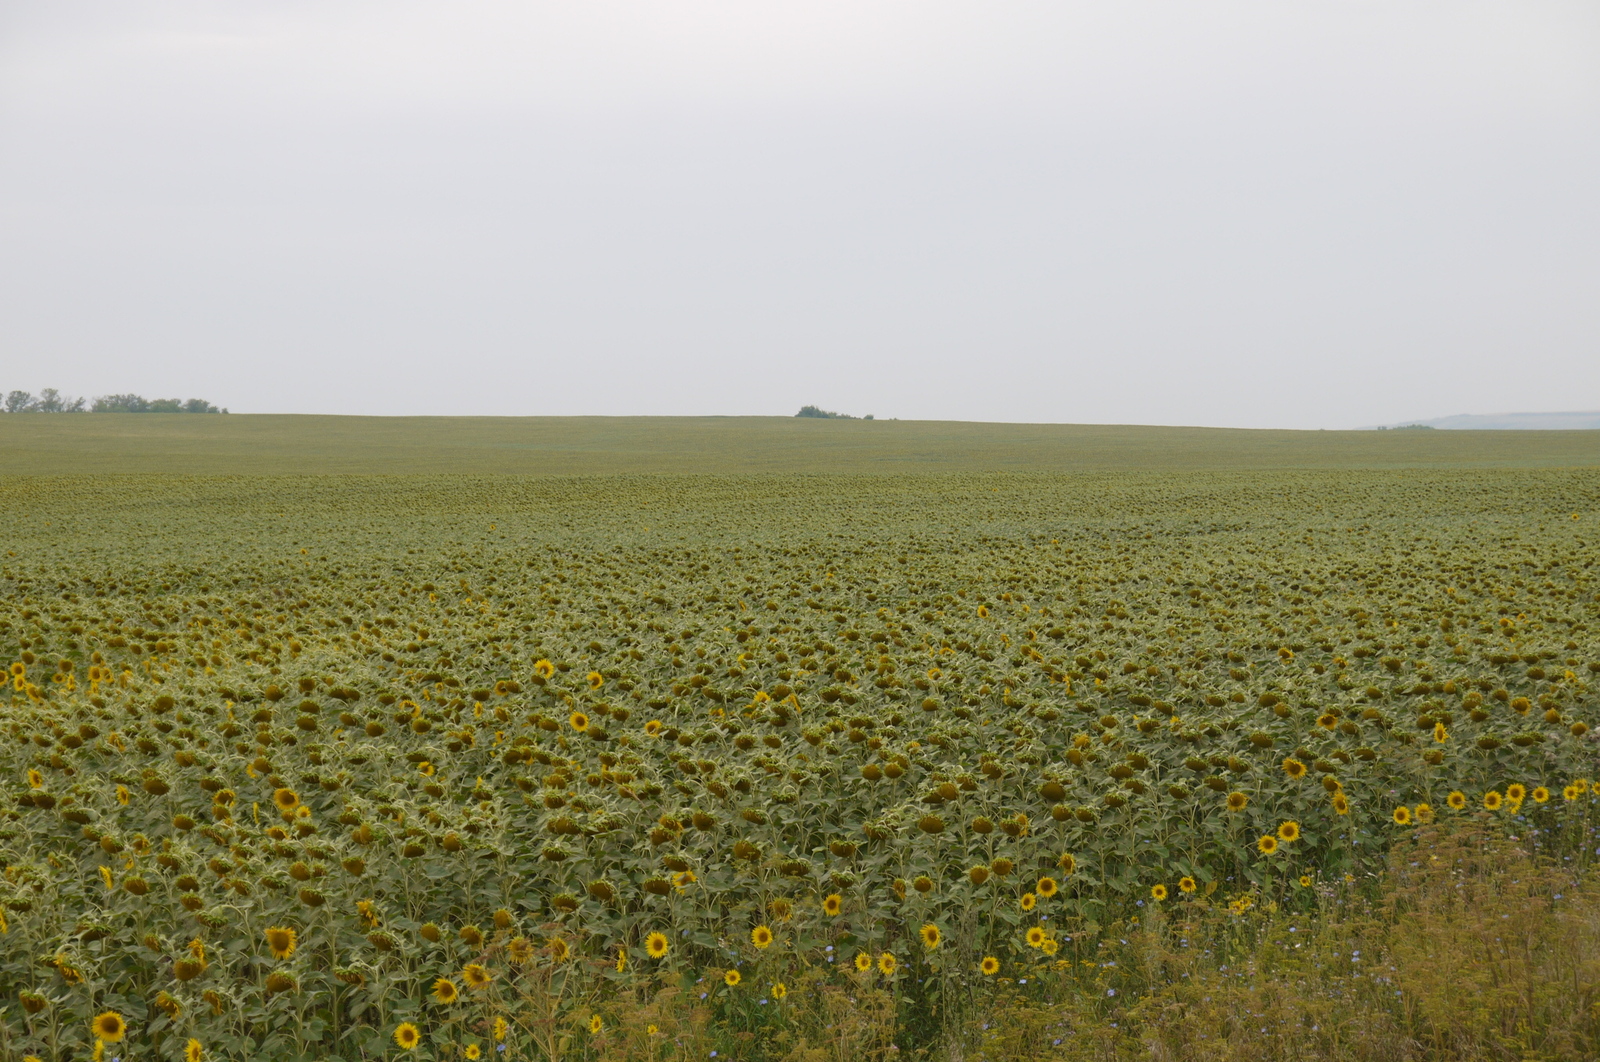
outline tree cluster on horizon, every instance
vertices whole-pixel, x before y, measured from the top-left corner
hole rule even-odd
[[[7,393],[0,405],[0,413],[72,413],[95,412],[150,413],[228,413],[227,409],[218,407],[203,399],[193,398],[182,400],[175,398],[148,399],[136,394],[114,394],[95,397],[92,401],[83,397],[69,398],[54,388],[44,388],[37,397],[28,391],[14,390]]]
[[[863,417],[858,417],[847,414],[824,410],[814,405],[804,405],[795,416],[799,418],[840,419],[855,419],[874,420],[873,415],[869,414]]]

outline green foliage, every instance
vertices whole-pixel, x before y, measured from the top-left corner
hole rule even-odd
[[[191,1036],[220,1058],[387,1058],[408,1021],[434,1058],[492,1051],[498,1017],[518,1057],[903,1057],[979,1051],[990,1014],[1008,1014],[1006,1057],[1055,1057],[1049,1023],[1065,1021],[1115,1058],[1135,1036],[1229,1029],[1246,1012],[1302,1021],[1290,991],[1239,997],[1210,1024],[1178,1022],[1206,1000],[1187,984],[1242,986],[1180,943],[1211,939],[1213,956],[1255,956],[1262,994],[1286,979],[1264,957],[1294,950],[1289,925],[1355,935],[1412,971],[1421,952],[1342,917],[1366,896],[1375,925],[1410,926],[1448,894],[1408,873],[1423,819],[1500,838],[1533,838],[1566,877],[1461,894],[1486,911],[1592,880],[1597,514],[1599,475],[1575,472],[677,477],[17,477],[0,481],[0,641],[17,665],[0,702],[0,908],[8,922],[0,962],[0,1052],[56,1059],[87,1055],[93,1015],[115,1009],[155,1057],[177,1057]],[[1529,1024],[1592,1054],[1592,1031],[1538,991],[1509,1024],[1510,993],[1437,1042],[1450,1050]],[[1420,1004],[1393,1017],[1413,1039],[1445,1026]],[[1577,931],[1510,923],[1536,954]],[[268,927],[295,929],[293,952],[274,957]],[[1495,976],[1526,986],[1521,949]],[[1379,1005],[1387,984],[1344,981]],[[439,1002],[436,980],[451,980],[461,1000]],[[1171,1057],[1210,1056],[1175,1039]]]
[[[862,418],[846,414],[824,410],[814,405],[807,405],[802,407],[795,416],[801,418],[837,419],[852,420],[858,419],[873,420],[873,416],[869,414]]]
[[[7,393],[0,410],[9,413],[48,413],[111,412],[134,413],[227,413],[202,399],[192,398],[186,401],[175,399],[147,399],[135,394],[119,394],[96,397],[91,407],[85,398],[67,398],[53,388],[46,388],[36,397],[29,392],[14,390]]]

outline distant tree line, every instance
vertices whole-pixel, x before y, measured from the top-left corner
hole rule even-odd
[[[13,390],[6,394],[0,406],[0,413],[73,413],[96,412],[147,413],[228,413],[227,409],[218,407],[198,398],[183,400],[174,398],[148,399],[136,394],[115,394],[96,397],[91,401],[83,397],[72,398],[62,395],[56,388],[45,388],[36,396],[23,390]]]
[[[806,405],[794,416],[803,418],[838,419],[857,419],[872,420],[875,418],[871,414],[858,418],[854,416],[837,412],[824,410],[814,405]]]

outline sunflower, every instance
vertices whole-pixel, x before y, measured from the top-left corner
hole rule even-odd
[[[1277,833],[1278,838],[1285,842],[1293,842],[1299,839],[1300,833],[1300,827],[1297,821],[1287,820],[1280,824]]]
[[[980,971],[987,976],[993,976],[1000,970],[1000,962],[995,956],[985,956],[980,963]]]
[[[660,959],[666,956],[669,950],[668,938],[661,932],[652,932],[646,936],[645,945],[647,954],[654,959]]]
[[[297,932],[293,928],[281,927],[270,927],[265,932],[265,940],[274,957],[281,960],[290,958],[296,949],[297,943]]]
[[[725,972],[723,979],[724,983],[729,987],[735,987],[741,982],[741,975],[737,969],[730,969]]]
[[[569,717],[569,724],[576,730],[580,732],[586,732],[589,726],[589,720],[586,714],[575,710]]]
[[[601,1032],[603,1028],[603,1021],[601,1015],[597,1013],[591,1015],[588,1027],[591,1034],[597,1034]]]
[[[120,784],[116,786],[115,795],[119,804],[125,806],[129,804],[130,796],[129,790],[123,785]]]
[[[1331,802],[1336,813],[1340,815],[1348,815],[1350,808],[1350,804],[1348,799],[1343,792],[1337,792],[1333,794]]]
[[[402,1050],[414,1050],[420,1042],[420,1031],[413,1023],[403,1022],[395,1030],[393,1037],[395,1042]]]
[[[924,923],[918,932],[925,947],[931,950],[939,948],[942,939],[941,930],[934,923]]]
[[[1545,786],[1539,786],[1532,790],[1531,795],[1535,802],[1541,804],[1547,802],[1550,798],[1550,791]]]
[[[291,811],[299,805],[300,801],[297,793],[292,788],[282,787],[275,790],[272,795],[273,804],[281,811]]]
[[[598,690],[605,684],[605,678],[599,671],[592,671],[586,676],[586,680],[591,690]]]
[[[1396,807],[1392,813],[1392,820],[1396,825],[1405,826],[1410,824],[1412,820],[1412,815],[1411,810],[1407,807],[1403,805]]]
[[[841,913],[842,907],[842,896],[836,893],[830,894],[824,898],[822,906],[825,913],[830,916],[837,916]]]
[[[549,940],[548,947],[553,960],[557,962],[565,962],[570,954],[570,949],[564,938],[554,937]]]
[[[649,736],[656,736],[662,731],[662,723],[658,720],[652,719],[645,724],[644,729],[645,734]]]
[[[1049,898],[1055,895],[1058,889],[1057,882],[1052,878],[1047,876],[1039,879],[1036,886],[1036,890],[1039,896],[1045,898]]]
[[[1185,876],[1180,879],[1178,886],[1181,892],[1185,894],[1191,894],[1195,892],[1197,888],[1196,880],[1189,876]]]
[[[1419,803],[1413,810],[1414,817],[1417,822],[1424,825],[1431,824],[1434,820],[1435,816],[1434,809],[1428,803]]]
[[[30,788],[38,789],[43,787],[43,777],[40,771],[34,768],[30,768],[27,772],[27,780]]]
[[[1442,743],[1448,739],[1448,732],[1443,722],[1436,722],[1433,729],[1433,738],[1435,742]]]
[[[1031,947],[1039,947],[1045,939],[1045,932],[1042,927],[1034,926],[1028,929],[1025,935],[1026,943]]]
[[[1043,953],[1047,956],[1054,956],[1057,952],[1059,948],[1059,942],[1053,938],[1047,937],[1040,946]]]
[[[1575,801],[1582,795],[1583,791],[1580,787],[1568,784],[1563,790],[1563,796],[1566,801]]]
[[[496,1016],[493,1023],[492,1030],[492,1037],[497,1041],[502,1041],[506,1039],[509,1027],[503,1016]]]
[[[1037,899],[1034,893],[1029,892],[1024,894],[1020,900],[1021,909],[1026,912],[1034,909]]]
[[[1278,839],[1273,835],[1268,834],[1260,837],[1257,842],[1256,846],[1261,853],[1269,855],[1275,853],[1278,847]]]
[[[1453,791],[1446,797],[1446,804],[1452,809],[1457,811],[1461,810],[1466,806],[1467,800],[1464,793],[1460,791]]]
[[[1494,811],[1499,809],[1502,804],[1502,797],[1499,792],[1491,790],[1485,793],[1483,797],[1483,807],[1487,810]]]
[[[463,967],[461,975],[468,986],[474,989],[483,989],[492,981],[492,974],[482,965],[474,963]]]
[[[897,958],[891,953],[886,951],[880,954],[877,964],[879,971],[885,976],[893,976],[897,967]]]
[[[1299,779],[1305,775],[1307,769],[1304,763],[1292,757],[1282,760],[1282,767],[1291,779]]]
[[[1075,871],[1076,864],[1075,857],[1070,853],[1063,853],[1058,859],[1057,864],[1064,875],[1072,875]]]
[[[625,972],[627,965],[627,958],[628,954],[626,948],[619,948],[615,962],[615,970],[619,973]]]
[[[1299,885],[1303,888],[1307,888],[1311,887],[1313,880],[1310,875],[1302,875],[1298,880]]]
[[[756,926],[751,932],[751,940],[754,946],[760,949],[765,949],[773,943],[773,934],[770,928],[764,924]]]
[[[1150,889],[1152,899],[1159,902],[1168,898],[1168,890],[1165,884],[1158,883]]]
[[[1243,810],[1248,805],[1249,799],[1247,795],[1241,792],[1236,791],[1229,794],[1226,801],[1227,809],[1235,812]]]
[[[872,965],[872,957],[865,952],[859,952],[854,960],[854,965],[858,971],[865,972],[871,969]]]
[[[556,670],[553,664],[547,659],[540,659],[534,664],[533,669],[534,673],[540,678],[548,680],[554,675]]]
[[[186,1043],[184,1050],[184,1062],[202,1062],[203,1054],[203,1047],[200,1041],[194,1038],[189,1038]]]
[[[459,991],[454,982],[445,978],[438,978],[434,983],[432,993],[437,1002],[448,1005],[457,1001],[459,997]]]
[[[774,999],[781,1000],[787,996],[787,989],[784,983],[780,982],[772,985],[771,992]]]
[[[476,1062],[481,1056],[481,1049],[478,1044],[474,1043],[468,1045],[464,1050],[464,1057],[471,1062]]]
[[[1506,787],[1505,794],[1506,799],[1513,803],[1520,803],[1525,800],[1527,793],[1526,787],[1519,783],[1512,783]]]
[[[105,1011],[94,1018],[91,1026],[93,1034],[97,1039],[104,1042],[113,1043],[121,1041],[126,1034],[127,1028],[125,1021],[119,1013],[114,1011]]]

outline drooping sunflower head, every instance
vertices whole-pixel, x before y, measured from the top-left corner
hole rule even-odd
[[[1297,759],[1291,757],[1285,759],[1282,763],[1282,768],[1289,777],[1293,779],[1299,779],[1305,775],[1307,769],[1305,764]]]
[[[109,1043],[121,1042],[127,1031],[126,1022],[118,1012],[112,1011],[106,1011],[96,1016],[93,1020],[91,1025],[92,1033],[98,1040]]]
[[[654,959],[660,959],[667,955],[669,948],[668,938],[661,932],[652,932],[646,936],[645,945],[647,954]]]
[[[468,986],[474,989],[483,989],[492,981],[492,974],[481,964],[472,963],[463,967],[461,974],[462,978]]]
[[[993,976],[1000,970],[1000,962],[995,956],[985,956],[980,963],[980,970],[986,976]]]
[[[1261,836],[1258,840],[1257,845],[1258,850],[1263,854],[1272,854],[1276,852],[1279,844],[1277,837],[1270,834]]]
[[[534,664],[533,669],[534,673],[542,679],[547,680],[554,676],[556,669],[554,665],[547,659],[540,659]]]
[[[265,940],[274,957],[278,959],[286,959],[291,957],[297,945],[297,932],[293,928],[283,927],[270,927],[265,932]]]
[[[1076,864],[1074,855],[1070,853],[1063,853],[1058,859],[1057,864],[1064,875],[1070,875],[1075,872]]]
[[[662,729],[661,721],[653,719],[645,723],[644,732],[650,736],[655,736],[659,734]]]
[[[1228,810],[1236,812],[1242,810],[1248,805],[1249,799],[1247,795],[1241,792],[1236,791],[1229,794],[1226,802]]]
[[[1277,833],[1278,838],[1282,841],[1287,842],[1293,842],[1299,839],[1300,833],[1300,827],[1297,821],[1287,820],[1280,824]]]

